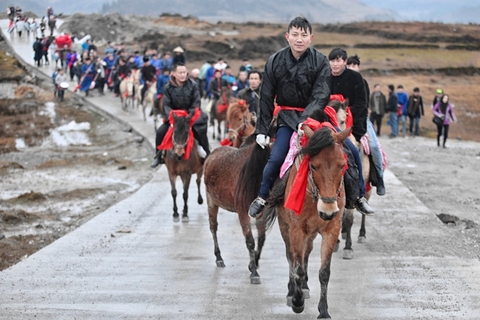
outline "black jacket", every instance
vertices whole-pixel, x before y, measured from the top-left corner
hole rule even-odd
[[[141,68],[142,78],[145,81],[154,82],[156,79],[156,70],[154,66],[150,65],[145,65]]]
[[[389,96],[387,104],[387,111],[389,112],[393,112],[397,113],[398,109],[398,99],[396,94],[394,93],[396,92],[391,92],[389,95]]]
[[[310,46],[298,60],[293,57],[290,47],[286,47],[271,56],[265,65],[264,76],[262,82],[260,98],[260,113],[256,128],[256,133],[266,135],[273,115],[275,98],[278,106],[300,107],[303,111],[280,111],[279,116],[279,121],[284,123],[296,131],[299,123],[303,122],[315,109],[325,107],[329,101],[330,91],[328,85],[331,75],[331,71],[328,60],[325,55]]]
[[[260,91],[261,91],[260,87],[255,90],[251,90],[250,86],[239,91],[238,96],[239,99],[242,99],[246,101],[246,102],[249,106],[249,111],[254,114],[257,115],[259,114]]]
[[[218,81],[215,77],[214,79],[211,80],[208,87],[207,93],[212,93],[214,99],[219,99],[221,92],[221,88],[225,86],[228,86],[228,82],[225,79],[221,78],[220,79],[220,87]]]
[[[367,104],[367,99],[364,79],[359,72],[345,68],[345,70],[338,76],[332,76],[331,79],[330,86],[331,94],[341,94],[348,99],[353,118],[353,128],[352,133],[357,141],[366,133],[366,120],[368,115]]]
[[[175,86],[172,82],[168,82],[164,87],[163,103],[164,113],[164,117],[167,121],[170,114],[171,110],[184,110],[189,112],[189,113],[194,111],[196,107],[200,107],[200,96],[198,88],[194,80],[190,79],[187,79],[183,86]]]

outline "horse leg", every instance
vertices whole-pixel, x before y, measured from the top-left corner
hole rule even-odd
[[[310,290],[308,286],[308,267],[309,257],[313,248],[313,242],[314,238],[310,238],[307,242],[304,259],[305,273],[305,278],[302,284],[302,289],[304,296],[305,300],[310,298]]]
[[[207,201],[209,220],[210,230],[212,234],[214,243],[214,253],[216,257],[216,261],[217,267],[221,267],[224,268],[225,266],[218,243],[217,235],[218,223],[218,218],[217,220],[219,207],[218,207],[207,193]]]
[[[345,239],[345,245],[343,255],[343,259],[349,259],[347,260],[353,259],[352,239],[351,235],[351,231],[354,219],[353,215],[354,211],[353,209],[345,209],[345,213],[343,217],[342,226],[342,238]]]
[[[217,122],[217,134],[218,132],[217,140],[220,141],[221,141],[221,122],[219,119]]]
[[[187,222],[189,221],[188,212],[188,195],[189,187],[191,179],[191,173],[190,172],[182,174],[183,190],[183,195],[184,205],[182,217],[182,222]]]
[[[319,278],[321,289],[321,295],[320,300],[318,305],[319,315],[317,319],[327,319],[331,318],[328,312],[327,293],[328,286],[330,275],[330,269],[333,250],[335,246],[338,236],[340,229],[339,223],[331,226],[327,228],[327,230],[321,233],[322,237],[321,254],[321,267],[319,273]]]
[[[213,123],[212,134],[212,139],[215,139],[215,119],[213,119]]]
[[[362,215],[361,225],[360,232],[358,238],[358,243],[365,243],[366,241],[366,235],[365,220],[365,215]]]
[[[295,290],[295,284],[293,268],[293,258],[290,243],[289,229],[289,225],[282,219],[279,214],[278,220],[280,231],[285,244],[286,256],[289,266],[289,281],[287,285],[287,306],[292,308],[292,300]]]
[[[246,212],[239,212],[238,214],[240,222],[245,239],[247,248],[249,252],[250,261],[248,267],[249,271],[251,272],[250,279],[251,284],[261,284],[260,277],[257,271],[256,256],[257,254],[255,250],[255,240],[253,236],[251,227],[250,218]]]
[[[290,243],[292,258],[293,279],[294,283],[294,290],[292,300],[292,310],[296,313],[303,313],[305,306],[305,299],[302,288],[304,282],[306,277],[306,272],[304,263],[305,259],[304,260],[307,245],[306,240],[308,243],[307,236],[303,230],[299,229],[290,230]]]
[[[203,165],[202,167],[196,174],[196,181],[198,192],[198,196],[197,201],[199,205],[203,204],[203,199],[201,193],[201,181],[203,174]]]
[[[173,175],[175,174],[169,172],[169,178],[171,186],[171,193],[173,200],[173,221],[178,223],[179,219],[178,209],[177,205],[176,200],[177,195],[176,184],[176,175]]]
[[[255,261],[257,268],[259,267],[259,262],[261,254],[266,238],[266,224],[264,220],[262,219],[257,219],[256,222],[256,226],[258,235],[257,244],[256,256]]]

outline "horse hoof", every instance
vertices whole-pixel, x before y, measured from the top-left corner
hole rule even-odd
[[[304,299],[310,299],[310,290],[308,289],[302,289],[303,295],[304,295]]]
[[[200,195],[198,198],[198,204],[201,204],[199,205],[203,204],[203,199]]]
[[[179,216],[173,216],[173,221],[175,222],[179,222],[180,220]]]
[[[216,261],[217,267],[224,268],[225,268],[225,265],[223,260],[218,260]]]
[[[343,255],[343,259],[349,260],[353,259],[353,250],[351,249],[344,249]]]
[[[336,252],[339,250],[339,246],[340,242],[338,240],[335,246],[333,251]]]
[[[331,317],[328,313],[327,311],[326,315],[319,315],[317,319],[331,319]]]
[[[189,217],[187,216],[182,216],[182,222],[187,223],[185,222],[189,222]]]
[[[292,302],[293,296],[287,296],[287,305],[288,307],[292,307],[293,306]]]
[[[292,305],[292,308],[293,312],[298,314],[303,312],[304,311],[305,305],[303,304],[302,306],[298,307],[294,305]]]
[[[255,284],[253,285],[258,284],[256,285],[260,284],[261,284],[260,277],[258,276],[254,276],[250,277],[250,280],[251,284]]]
[[[366,237],[364,236],[359,236],[358,239],[358,243],[365,243],[366,241]]]
[[[342,240],[346,240],[347,234],[346,232],[342,232],[341,234]]]

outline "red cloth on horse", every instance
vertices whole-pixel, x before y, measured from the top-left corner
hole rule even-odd
[[[229,104],[228,102],[224,104],[222,104],[217,106],[217,114],[221,114],[223,112],[228,108]]]
[[[226,138],[220,142],[220,145],[223,146],[233,146],[233,142],[231,141],[227,138]]]
[[[174,113],[178,117],[187,117],[189,113],[185,110],[171,110],[169,117],[170,127],[167,132],[161,144],[156,148],[159,150],[169,150],[173,148],[173,139],[172,139],[174,127]],[[194,138],[192,128],[196,120],[200,117],[201,113],[199,108],[195,108],[195,112],[189,123],[189,134],[188,141],[186,146],[184,160],[188,160],[192,149],[194,144]]]
[[[72,44],[72,40],[68,34],[64,34],[66,35],[61,35],[57,37],[56,37],[55,41],[56,39],[57,48],[62,49],[63,49],[66,44],[69,47],[67,48],[71,48]]]
[[[345,122],[346,128],[349,128],[353,126],[353,117],[352,113],[349,106],[348,108],[347,106],[346,111],[346,118]]]
[[[336,115],[335,109],[329,106],[326,106],[324,110],[324,113],[328,116],[330,120],[333,125],[334,126],[339,128],[338,123]]]
[[[306,190],[308,182],[308,178],[309,162],[310,160],[308,155],[305,155],[298,169],[291,189],[284,206],[287,209],[294,211],[296,215],[300,215],[302,211],[306,195]],[[328,122],[323,122],[321,123],[311,118],[307,118],[307,120],[302,124],[306,125],[315,132],[324,127],[327,127],[336,132],[336,131],[332,124]],[[302,147],[306,145],[308,141],[308,139],[305,134],[302,138],[301,143]],[[342,174],[344,174],[348,167],[348,163],[344,166]],[[345,153],[344,155],[345,159],[346,157]]]

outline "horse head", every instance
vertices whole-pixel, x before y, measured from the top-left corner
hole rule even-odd
[[[345,130],[346,128],[346,119],[347,115],[346,110],[348,106],[349,102],[348,98],[343,101],[337,99],[333,99],[326,105],[332,107],[335,111],[336,112],[338,125],[341,130]]]
[[[179,160],[183,158],[185,154],[189,138],[189,129],[190,121],[193,115],[189,115],[186,117],[182,116],[178,116],[173,112],[174,123],[173,136],[172,134],[173,151]]]
[[[246,137],[252,134],[254,130],[251,120],[252,114],[248,111],[248,107],[244,100],[237,100],[230,104],[227,110],[227,123],[229,124],[228,135],[228,140],[234,142],[237,138],[241,138]]]
[[[308,155],[310,159],[308,177],[310,191],[314,199],[317,200],[317,211],[320,217],[324,220],[330,220],[334,218],[339,211],[337,200],[342,190],[343,176],[344,170],[347,161],[342,148],[343,143],[350,133],[350,129],[337,133],[329,128],[323,128],[314,133],[310,128],[304,125],[304,131],[309,139],[307,146],[302,149],[302,154]]]

